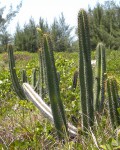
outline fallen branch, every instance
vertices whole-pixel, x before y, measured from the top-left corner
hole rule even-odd
[[[48,118],[52,123],[54,123],[53,118],[52,112],[51,109],[42,99],[33,89],[28,83],[23,83],[23,87],[25,94],[26,95],[28,100],[32,101],[36,107],[40,110],[44,117]],[[70,136],[74,136],[74,138],[77,134],[77,128],[71,124],[69,122],[68,124],[68,130],[70,134]]]

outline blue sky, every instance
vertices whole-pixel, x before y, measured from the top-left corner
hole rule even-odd
[[[11,34],[15,32],[15,28],[18,22],[19,22],[21,28],[26,22],[27,24],[31,16],[33,17],[37,24],[40,17],[41,17],[47,20],[50,25],[53,21],[56,16],[58,18],[60,15],[62,11],[66,20],[66,23],[70,25],[71,26],[77,26],[77,15],[80,8],[88,9],[88,5],[91,5],[89,6],[94,7],[97,2],[104,3],[105,0],[23,0],[22,8],[20,10],[19,14],[15,17],[10,25],[9,30],[9,31]],[[7,8],[11,3],[14,7],[21,1],[19,0],[4,0],[0,3],[3,5],[6,5]]]

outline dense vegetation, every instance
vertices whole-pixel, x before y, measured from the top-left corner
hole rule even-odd
[[[0,73],[0,116],[0,147],[2,150],[2,147],[10,149],[14,148],[21,149],[30,149],[28,148],[34,149],[36,146],[36,149],[50,149],[54,148],[63,149],[89,149],[96,148],[95,142],[93,138],[91,132],[89,137],[83,138],[83,134],[81,131],[80,119],[81,117],[81,111],[78,111],[80,106],[79,95],[79,86],[77,86],[76,90],[72,90],[72,83],[74,71],[78,68],[78,53],[55,53],[56,66],[58,71],[60,72],[61,77],[60,83],[61,97],[64,103],[67,117],[70,122],[77,126],[80,130],[80,136],[76,137],[75,141],[71,141],[67,142],[64,146],[56,140],[54,127],[50,123],[50,122],[43,117],[40,112],[32,103],[25,101],[19,99],[14,92],[11,82],[10,76],[8,68],[8,57],[6,53],[0,55],[0,70],[3,70]],[[112,131],[112,129],[108,115],[101,117],[101,121],[96,128],[94,135],[97,141],[99,146],[101,145],[111,147],[117,146],[116,131]],[[25,52],[15,52],[16,67],[17,73],[21,80],[21,74],[20,69],[26,69],[27,74],[29,83],[33,82],[31,80],[32,68],[38,68],[38,54],[32,54]],[[110,50],[112,51],[107,51],[107,70],[108,74],[116,77],[120,86],[120,63],[119,61],[120,53],[117,51]],[[94,53],[92,53],[92,59],[94,59]],[[46,98],[46,102],[49,104],[48,98]],[[23,63],[21,64],[21,59]]]
[[[13,39],[12,34],[11,36],[8,30],[8,27],[10,23],[19,11],[22,5],[22,2],[19,2],[21,3],[17,5],[15,10],[13,10],[13,6],[12,5],[10,6],[8,11],[6,13],[6,6],[4,6],[0,7],[0,52],[6,51],[7,49],[8,42],[9,43],[11,43]],[[0,3],[1,5],[1,0]]]
[[[95,48],[97,42],[100,41],[104,42],[107,48],[111,49],[118,50],[120,49],[120,42],[119,44],[120,36],[120,6],[118,3],[117,5],[115,1],[105,1],[104,5],[97,3],[97,4],[93,9],[89,8],[89,11],[88,11],[90,19],[89,18],[90,22],[91,37],[91,41],[93,49]]]
[[[21,30],[18,24],[17,28],[17,32],[15,36],[15,44],[11,45],[8,45],[8,53],[4,53],[0,55],[0,137],[0,148],[3,149],[70,149],[101,149],[108,150],[120,148],[120,115],[119,86],[120,82],[119,73],[119,51],[111,50],[112,46],[110,46],[109,39],[107,36],[112,35],[113,25],[111,20],[110,33],[106,34],[107,40],[105,41],[100,34],[104,30],[106,30],[105,25],[108,25],[100,18],[104,18],[108,13],[108,4],[110,5],[109,10],[113,9],[113,5],[116,9],[117,5],[112,1],[105,3],[106,8],[99,4],[92,11],[90,8],[88,12],[82,9],[78,12],[78,27],[77,31],[78,37],[78,52],[70,53],[72,47],[70,33],[72,28],[65,24],[63,13],[57,22],[55,19],[51,30],[48,26],[47,22],[40,18],[39,25],[35,25],[34,19],[30,19],[29,25],[25,25],[23,30]],[[96,59],[96,63],[92,65],[92,59]],[[96,50],[91,53],[91,47]],[[97,38],[94,41],[92,34]],[[16,52],[20,49],[25,52]],[[92,29],[91,23],[95,25]],[[115,36],[115,40],[120,37]],[[46,115],[48,120],[44,119]],[[28,53],[30,52],[38,52],[36,53]],[[46,102],[47,105],[42,104]],[[54,124],[52,125],[49,121],[50,121]],[[97,21],[94,20],[98,17]],[[103,13],[101,15],[101,9]],[[104,17],[100,16],[104,14]],[[40,114],[40,110],[43,115]]]

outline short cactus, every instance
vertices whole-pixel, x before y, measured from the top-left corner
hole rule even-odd
[[[22,83],[27,82],[27,79],[26,70],[24,69],[21,70],[21,75]]]

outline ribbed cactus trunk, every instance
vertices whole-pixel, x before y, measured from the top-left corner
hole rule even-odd
[[[98,111],[99,110],[100,102],[100,88],[101,90],[100,86],[100,82],[101,68],[101,55],[100,44],[98,44],[96,50],[96,60],[95,75],[95,87],[94,85],[95,94],[94,99],[95,97],[95,110]]]
[[[106,72],[106,62],[105,49],[104,45],[102,43],[98,43],[96,50],[96,61],[95,76],[95,87],[94,85],[95,97],[94,95],[95,99],[95,110],[99,112],[103,112],[102,111],[104,107],[105,93],[105,88]]]
[[[48,90],[51,103],[51,107],[54,120],[54,123],[57,130],[58,136],[61,139],[63,139],[65,135],[65,131],[67,135],[67,133],[68,129],[67,131],[67,125],[65,115],[64,109],[61,98],[60,99],[60,94],[58,78],[57,75],[55,65],[53,53],[53,50],[51,41],[48,35],[44,35],[43,37],[44,41],[43,40],[44,44],[44,48],[45,60],[46,68],[47,78]]]
[[[42,46],[39,52],[39,73],[40,87],[40,94],[43,99],[44,99],[45,96],[48,91],[47,86],[46,71],[45,61],[44,50],[43,46]],[[41,41],[42,44],[40,45],[43,45],[43,41]]]
[[[100,98],[101,96],[100,105],[99,111],[102,112],[103,108],[104,108],[105,94],[105,88],[106,74],[106,61],[105,48],[103,44],[101,44],[101,90],[100,95],[101,93]]]
[[[114,129],[120,125],[120,115],[117,110],[119,104],[118,103],[118,94],[117,96],[118,92],[117,90],[116,92],[117,87],[116,80],[113,78],[108,78],[107,81],[107,92],[108,98],[109,110],[109,114],[111,122],[113,129]]]
[[[37,72],[36,68],[33,68],[32,71],[32,86],[34,90],[37,82]]]
[[[117,86],[117,82],[115,78],[113,78],[111,82],[112,94],[113,99],[112,97],[113,102],[114,114],[116,123],[116,127],[118,127],[120,124],[120,114],[119,114],[117,109],[119,108],[118,95]]]
[[[21,71],[21,77],[22,83],[23,83],[27,82],[27,78],[26,71],[27,70],[23,69]]]
[[[16,72],[15,67],[15,62],[14,58],[12,45],[9,45],[8,48],[8,53],[9,65],[10,73],[12,81],[13,86],[15,91],[21,100],[22,99],[26,99],[26,97],[24,93],[24,91],[22,87],[19,82]]]
[[[77,85],[78,75],[78,71],[75,71],[73,77],[72,88],[75,89],[76,89]]]
[[[83,129],[87,128],[87,130],[89,126],[93,126],[94,124],[94,115],[93,98],[93,76],[92,72],[91,57],[90,39],[89,28],[88,22],[88,18],[86,12],[82,9],[81,9],[78,15],[78,28],[79,46],[79,69],[80,87],[80,97],[81,101],[82,113]]]
[[[41,97],[44,98],[47,90],[46,83],[46,68],[45,64],[44,51],[43,35],[43,33],[41,29],[39,28],[37,28],[40,45],[39,54],[39,75],[40,89],[39,87],[40,92],[39,92]]]

